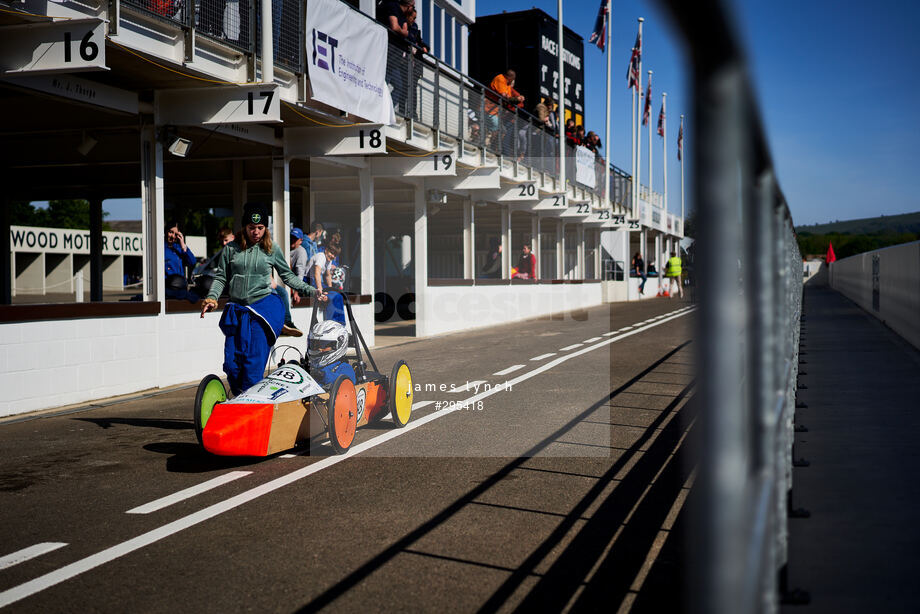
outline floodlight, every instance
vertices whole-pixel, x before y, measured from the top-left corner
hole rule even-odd
[[[179,137],[174,137],[169,145],[168,150],[170,153],[178,157],[186,157],[188,151],[192,142],[187,139]]]
[[[93,136],[83,133],[83,137],[81,143],[77,148],[78,153],[85,157],[95,146],[99,142]]]

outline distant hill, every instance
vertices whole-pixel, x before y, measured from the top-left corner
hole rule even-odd
[[[803,256],[821,256],[827,252],[828,244],[832,243],[837,257],[842,258],[884,247],[920,240],[920,212],[890,216],[885,216],[796,227],[799,247]]]
[[[879,234],[920,233],[920,212],[906,214],[841,221],[823,224],[796,226],[796,233],[801,234],[825,235],[830,234],[870,235]]]

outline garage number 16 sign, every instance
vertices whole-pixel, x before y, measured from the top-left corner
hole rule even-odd
[[[105,62],[105,22],[97,18],[87,18],[4,27],[4,34],[0,39],[0,72],[7,74],[43,74],[107,69]]]

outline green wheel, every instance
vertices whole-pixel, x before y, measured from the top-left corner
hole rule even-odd
[[[200,445],[203,442],[202,437],[203,431],[215,405],[226,401],[227,397],[226,391],[223,383],[219,377],[209,373],[200,383],[197,390],[193,412],[193,416],[196,436]]]

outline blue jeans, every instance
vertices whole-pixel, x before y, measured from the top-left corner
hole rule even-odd
[[[272,290],[280,299],[284,306],[285,311],[284,320],[284,325],[295,328],[292,318],[292,315],[287,291],[281,286],[277,286]]]

